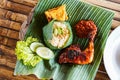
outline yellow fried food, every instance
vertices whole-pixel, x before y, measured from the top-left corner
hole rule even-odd
[[[58,6],[58,7],[50,9],[47,11],[45,11],[45,14],[48,21],[49,22],[53,19],[60,21],[64,21],[68,19],[67,13],[66,10],[66,6],[64,5],[60,6]]]

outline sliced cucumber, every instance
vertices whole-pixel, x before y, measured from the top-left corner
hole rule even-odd
[[[45,46],[41,43],[37,42],[32,42],[34,43],[31,43],[30,48],[34,53],[38,47],[42,47]]]
[[[39,47],[36,49],[36,53],[42,58],[48,60],[54,57],[54,53],[52,52],[53,51],[46,47]]]

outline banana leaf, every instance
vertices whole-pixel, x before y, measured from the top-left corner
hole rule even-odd
[[[63,4],[66,4],[66,9],[69,17],[68,21],[69,21],[72,27],[73,33],[73,44],[79,44],[83,50],[84,49],[85,49],[88,43],[88,40],[86,39],[81,39],[79,38],[75,35],[74,26],[78,21],[83,19],[86,20],[93,20],[95,23],[98,29],[98,30],[94,43],[95,48],[94,59],[92,63],[90,64],[84,65],[62,64],[62,65],[57,62],[58,58],[58,53],[59,55],[60,50],[58,50],[54,51],[55,55],[55,58],[48,61],[44,60],[40,61],[39,64],[35,65],[37,66],[32,68],[22,65],[21,61],[17,61],[14,73],[14,75],[27,75],[32,74],[36,75],[39,79],[47,78],[48,79],[52,78],[54,80],[92,80],[94,79],[100,63],[101,61],[105,45],[107,39],[109,34],[114,13],[108,10],[101,8],[97,6],[92,5],[79,0],[40,0],[35,9],[35,10],[32,21],[28,28],[27,32],[24,39],[25,39],[30,36],[31,36],[35,37],[39,39],[44,43],[42,33],[42,27],[48,23],[46,18],[44,14],[45,11],[51,8],[53,8],[59,6]]]

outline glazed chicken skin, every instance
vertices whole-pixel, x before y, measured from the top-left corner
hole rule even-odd
[[[94,51],[93,46],[94,48],[93,43],[94,42],[90,42],[87,48],[82,52],[81,51],[79,46],[77,45],[72,45],[68,48],[66,48],[60,56],[59,58],[59,62],[60,64],[63,63],[68,63],[81,64],[86,64],[91,63],[93,59]]]
[[[79,38],[90,38],[88,39],[94,40],[95,34],[96,36],[97,28],[93,21],[91,20],[85,21],[87,20],[82,20],[78,22],[75,26],[76,33]]]
[[[64,50],[63,49],[63,53],[60,55],[59,59],[59,63],[76,63],[77,65],[78,61],[81,51],[78,45],[71,45],[71,46],[67,48]]]
[[[87,48],[85,50],[81,51],[80,47],[77,45],[76,44],[72,45],[64,50],[61,54],[59,58],[59,62],[60,64],[62,63],[66,63],[81,64],[88,64],[92,62],[94,57],[94,40],[97,30],[97,28],[93,21],[90,20],[86,21],[84,20],[82,20],[78,22],[75,27],[76,33],[79,38],[88,38],[89,40],[89,42]]]
[[[94,57],[94,44],[92,40],[90,40],[87,48],[83,51],[81,53],[85,55],[86,60],[85,60],[79,64],[87,64],[92,62]]]

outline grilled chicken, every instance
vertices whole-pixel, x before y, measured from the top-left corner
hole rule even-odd
[[[97,28],[93,21],[91,20],[85,21],[87,20],[82,20],[78,22],[75,26],[76,33],[79,38],[90,38],[88,39],[94,40],[95,34],[96,36]]]
[[[97,30],[97,28],[93,21],[89,20],[90,21],[81,20],[83,21],[79,21],[76,25],[75,27],[76,31],[76,35],[77,33],[78,37],[83,38],[87,38],[89,39],[89,43],[86,49],[82,51],[81,50],[79,46],[77,45],[72,45],[64,50],[61,54],[59,58],[59,63],[66,63],[81,64],[88,64],[92,62],[94,57],[94,40]]]
[[[94,47],[93,42],[90,41],[87,48],[83,51],[81,51],[79,46],[77,45],[72,45],[68,48],[66,48],[60,56],[59,59],[59,63],[68,63],[81,64],[87,64],[92,62],[94,55]]]

